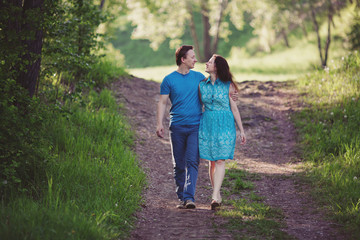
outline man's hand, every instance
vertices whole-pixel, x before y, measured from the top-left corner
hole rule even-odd
[[[164,129],[163,125],[159,125],[158,127],[157,125],[156,133],[158,137],[163,138],[164,136]]]
[[[238,99],[238,95],[239,95],[238,91],[235,90],[234,92],[230,93],[230,96],[235,103]]]
[[[169,98],[169,97],[168,93],[167,95],[160,95],[159,101],[157,107],[157,122],[156,133],[158,137],[163,138],[164,136],[164,129],[163,124],[162,124],[165,112],[167,102]]]

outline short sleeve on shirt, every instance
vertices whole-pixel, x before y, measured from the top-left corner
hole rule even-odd
[[[170,94],[170,90],[169,81],[167,77],[166,76],[160,86],[160,93],[161,95],[165,95]]]

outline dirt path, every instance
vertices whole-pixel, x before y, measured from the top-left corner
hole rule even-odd
[[[294,129],[289,119],[289,115],[293,108],[296,96],[285,83],[251,81],[240,83],[240,97],[237,103],[242,117],[245,130],[248,139],[245,147],[236,146],[235,159],[242,168],[250,172],[259,174],[260,178],[255,182],[258,195],[265,197],[265,203],[282,209],[287,227],[282,230],[297,239],[345,239],[334,230],[336,226],[325,220],[321,211],[316,208],[304,188],[293,175],[297,172],[299,161],[296,156],[295,149],[295,134]],[[116,82],[111,86],[118,100],[124,103],[127,109],[127,114],[137,134],[136,147],[136,152],[141,163],[147,174],[149,184],[144,194],[144,199],[143,209],[137,213],[137,223],[130,239],[233,239],[230,234],[219,228],[215,229],[213,225],[225,221],[211,211],[209,207],[211,192],[207,172],[207,164],[203,160],[200,165],[196,197],[197,208],[193,210],[182,210],[174,208],[177,203],[173,177],[169,138],[161,139],[157,138],[155,133],[156,123],[156,104],[158,100],[159,83],[148,81],[134,77],[130,79],[122,79]],[[167,116],[165,126],[169,120]]]

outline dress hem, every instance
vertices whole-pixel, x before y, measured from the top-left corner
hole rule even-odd
[[[233,160],[233,157],[227,157],[221,158],[221,157],[214,159],[210,159],[203,157],[200,156],[201,159],[204,159],[210,161],[225,160]]]

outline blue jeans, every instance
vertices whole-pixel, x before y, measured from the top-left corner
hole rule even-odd
[[[174,175],[176,186],[176,192],[178,196],[179,200],[183,201],[190,200],[195,201],[194,197],[196,188],[196,184],[198,175],[199,158],[198,139],[198,135],[199,125],[171,125],[170,128],[170,136],[172,151],[172,156],[174,168]]]

